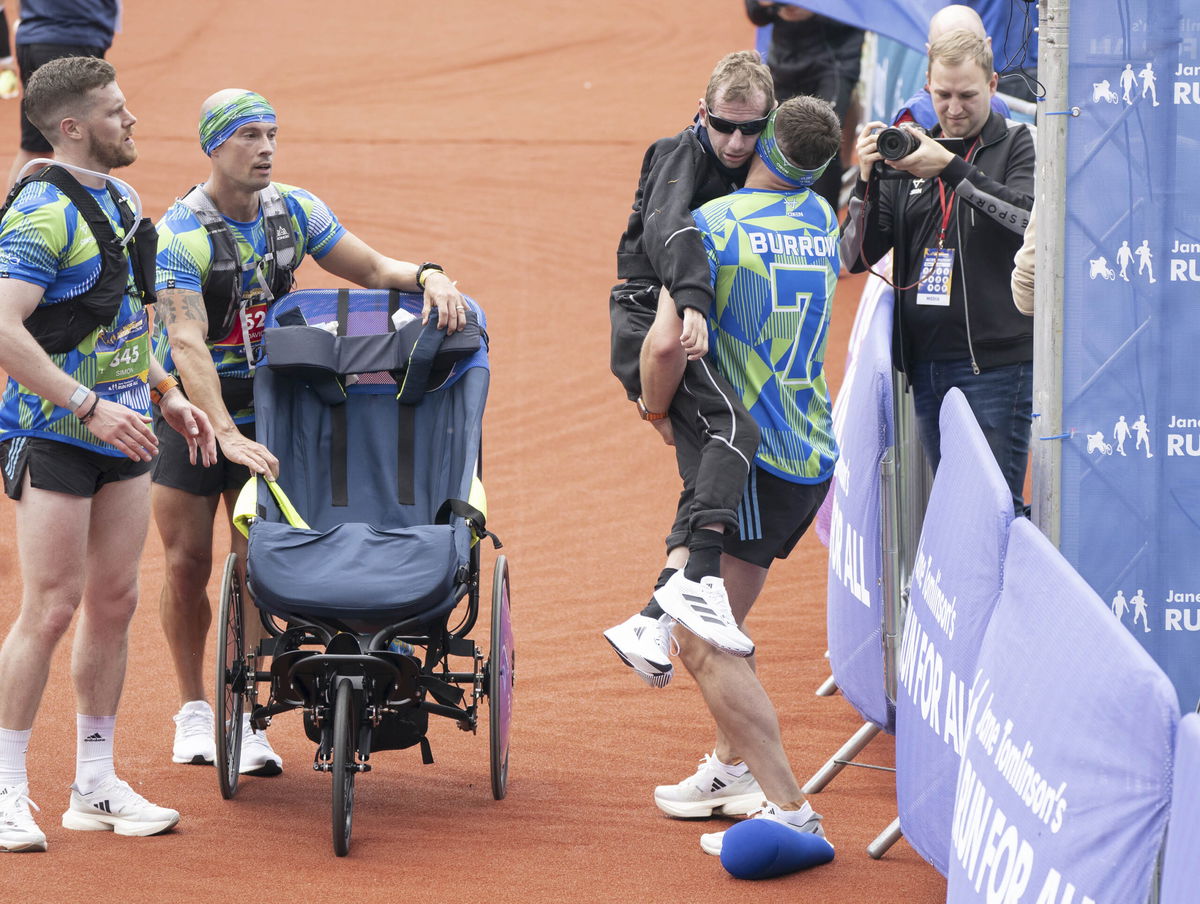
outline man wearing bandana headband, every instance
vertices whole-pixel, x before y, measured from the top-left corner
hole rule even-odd
[[[174,442],[166,441],[154,473],[153,509],[166,553],[166,572],[159,613],[174,661],[181,699],[172,758],[177,763],[209,764],[214,758],[212,713],[205,684],[204,649],[212,612],[206,589],[211,569],[214,516],[223,496],[228,513],[250,473],[276,477],[279,463],[269,449],[254,440],[252,364],[268,307],[292,286],[292,271],[309,255],[326,271],[363,288],[424,292],[425,314],[452,333],[465,324],[465,301],[438,265],[410,263],[386,257],[349,232],[319,198],[300,188],[271,181],[277,129],[275,110],[259,93],[228,88],[209,97],[202,105],[199,126],[200,146],[211,162],[210,178],[174,203],[159,224],[157,354],[179,379],[189,398],[210,415],[219,445],[219,462],[212,468],[192,467]],[[251,730],[247,716],[244,722],[240,771],[257,775],[278,775],[283,764],[262,733]],[[231,529],[231,548],[244,563],[245,539]]]
[[[740,625],[756,600],[774,559],[786,558],[808,528],[827,492],[837,454],[823,360],[839,266],[837,214],[811,187],[838,154],[841,126],[829,103],[805,95],[784,102],[773,112],[757,141],[744,189],[705,204],[693,214],[709,263],[716,301],[710,313],[685,308],[682,344],[690,359],[713,365],[736,391],[738,400],[750,413],[762,434],[747,481],[735,500],[737,524],[724,539],[723,567],[733,614]],[[749,661],[712,645],[687,620],[689,616],[661,597],[665,611],[691,630],[676,632],[681,658],[697,682],[716,724],[716,746],[693,777],[655,789],[655,803],[670,816],[689,818],[747,812],[800,833],[824,836],[820,818],[804,799],[783,748],[776,713]],[[686,481],[703,468],[710,451],[696,403],[681,391],[671,405],[671,419],[680,473]],[[722,852],[724,832],[702,835],[701,848],[712,855]],[[809,844],[819,863],[832,857],[832,846]]]

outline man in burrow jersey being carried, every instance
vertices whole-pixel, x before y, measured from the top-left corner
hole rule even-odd
[[[211,569],[214,517],[222,496],[230,514],[238,491],[252,473],[275,478],[279,464],[270,450],[255,441],[251,364],[269,305],[292,287],[294,270],[308,254],[330,273],[365,288],[424,292],[424,317],[436,311],[437,322],[453,332],[465,323],[464,301],[437,263],[414,264],[385,257],[345,229],[322,201],[305,190],[271,181],[277,128],[275,111],[262,95],[239,89],[224,89],[204,100],[199,120],[200,145],[211,161],[211,177],[172,205],[160,223],[156,284],[160,301],[156,353],[181,382],[189,398],[209,415],[220,447],[217,467],[195,468],[157,418],[155,427],[163,447],[153,475],[153,509],[166,553],[166,574],[160,602],[160,617],[173,657],[181,698],[173,750],[174,762],[201,764],[214,761],[213,718],[205,687],[204,647],[212,616],[206,588]],[[278,775],[283,763],[262,734],[251,729],[247,713],[243,723],[240,772],[259,775]],[[245,539],[231,529],[231,546],[244,564]],[[250,606],[246,625],[259,624]]]

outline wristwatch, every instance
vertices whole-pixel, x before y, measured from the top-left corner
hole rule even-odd
[[[644,420],[653,422],[667,418],[668,412],[653,412],[648,409],[640,396],[637,400],[637,405],[640,417]]]
[[[68,408],[73,412],[78,411],[91,394],[91,389],[79,383],[68,400]]]
[[[150,396],[153,404],[161,406],[162,398],[166,393],[179,386],[178,381],[172,376],[168,375],[162,380],[154,386],[150,388]]]
[[[425,262],[419,265],[416,274],[416,282],[421,289],[424,289],[425,283],[424,276],[429,271],[436,271],[444,274],[444,268],[439,264],[431,262]]]

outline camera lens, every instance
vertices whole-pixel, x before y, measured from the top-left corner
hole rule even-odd
[[[918,137],[908,130],[897,127],[889,127],[880,131],[877,137],[877,150],[884,159],[891,161],[897,160],[907,156],[917,150],[920,145],[920,141]]]

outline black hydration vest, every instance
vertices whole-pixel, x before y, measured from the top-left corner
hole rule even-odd
[[[158,235],[150,218],[143,218],[129,242],[123,246],[110,221],[94,197],[63,167],[51,165],[17,182],[9,193],[0,212],[1,221],[22,189],[31,182],[47,182],[61,191],[77,210],[96,240],[100,257],[100,272],[94,285],[84,293],[51,305],[39,305],[24,322],[26,328],[47,353],[58,354],[72,351],[93,331],[112,322],[118,313],[128,287],[128,275],[131,264],[137,292],[144,306],[155,303],[154,279]],[[135,219],[126,199],[118,193],[111,183],[105,183],[118,212],[123,233],[127,234]]]
[[[243,269],[233,233],[207,193],[198,184],[179,201],[191,210],[207,231],[213,251],[210,273],[202,288],[208,321],[208,340],[213,343],[228,335],[238,317],[241,306]],[[267,250],[261,261],[266,270],[261,275],[269,302],[289,291],[293,284],[293,272],[296,266],[296,243],[286,205],[277,187],[271,184],[259,192]],[[254,270],[256,265],[247,265],[246,270]]]

